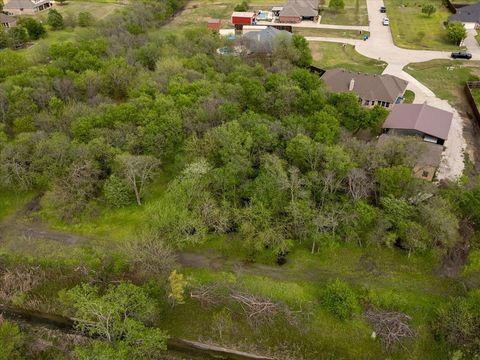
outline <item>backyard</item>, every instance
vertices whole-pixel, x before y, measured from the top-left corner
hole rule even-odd
[[[429,2],[436,7],[436,12],[429,17],[421,12],[422,4],[411,0],[385,0],[385,4],[387,8],[393,39],[396,45],[400,47],[412,49],[451,50],[459,49],[449,41],[446,30],[443,24],[451,13],[442,4],[441,0],[434,0]]]
[[[362,39],[366,36],[369,36],[369,32],[364,31],[350,30],[331,29],[313,28],[305,28],[293,27],[293,33],[301,35],[305,37],[314,37],[312,36],[321,37],[330,37],[345,38]]]
[[[324,24],[349,25],[368,25],[368,17],[366,1],[364,0],[344,0],[345,8],[340,11],[330,11],[326,5],[325,9],[321,13],[321,23]]]
[[[343,68],[363,72],[381,74],[385,68],[387,64],[384,62],[368,58],[356,52],[354,46],[345,44],[322,42],[310,42],[310,46],[312,53],[314,65],[324,69],[335,68]]]

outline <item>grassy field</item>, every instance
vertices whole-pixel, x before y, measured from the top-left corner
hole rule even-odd
[[[124,2],[120,1],[110,0],[102,0],[80,1],[72,0],[67,2],[63,5],[56,5],[54,8],[61,13],[63,17],[71,16],[76,17],[79,12],[90,12],[94,18],[98,19],[102,19],[106,17],[118,9],[122,8]],[[47,10],[36,15],[40,19],[45,21],[49,12]]]
[[[461,106],[468,106],[464,101],[463,91],[466,81],[478,79],[480,72],[479,62],[458,61],[446,60],[435,60],[427,62],[407,65],[404,70],[413,76],[433,91],[438,96],[443,99],[448,100],[451,104]]]
[[[415,98],[415,94],[414,92],[410,90],[406,90],[404,96],[404,103],[408,103],[409,104],[413,103],[413,102]]]
[[[348,38],[359,39],[363,39],[364,35],[369,35],[369,32],[364,32],[360,33],[359,31],[351,30],[326,29],[305,28],[301,28],[293,27],[293,33],[301,35],[305,37],[311,36],[326,37]]]
[[[336,43],[318,42],[311,42],[310,45],[315,66],[326,69],[331,68],[343,68],[356,71],[374,73],[378,74],[382,73],[386,66],[386,63],[381,61],[376,60],[365,57],[356,52],[352,45],[345,45]]]
[[[414,49],[451,50],[458,49],[458,47],[450,42],[443,24],[451,13],[442,4],[440,0],[433,0],[428,2],[434,5],[437,9],[436,13],[429,17],[421,13],[421,8],[423,4],[428,3],[425,1],[418,2],[413,0],[385,0],[393,38],[396,45],[400,47]]]
[[[344,0],[345,6],[344,10],[337,12],[333,12],[328,9],[328,5],[327,4],[321,14],[321,23],[326,24],[349,25],[368,25],[368,17],[366,1],[364,0]]]
[[[8,191],[0,192],[0,221],[4,220],[7,217],[17,210],[21,209],[33,196],[33,193],[17,192]]]
[[[477,106],[478,107],[480,107],[480,88],[479,88],[470,89],[474,99]]]

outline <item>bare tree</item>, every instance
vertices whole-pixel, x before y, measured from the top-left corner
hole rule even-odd
[[[348,192],[355,202],[356,201],[368,197],[372,189],[372,182],[366,174],[365,170],[358,168],[353,168],[349,173],[347,177],[348,183]]]
[[[146,184],[153,176],[160,163],[158,159],[152,156],[144,155],[135,155],[126,154],[117,156],[117,161],[120,165],[121,171],[125,179],[133,189],[138,206],[142,205],[141,200],[144,190]]]

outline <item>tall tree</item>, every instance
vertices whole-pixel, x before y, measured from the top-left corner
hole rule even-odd
[[[120,170],[125,179],[133,190],[138,206],[142,205],[141,201],[145,186],[152,178],[156,170],[160,164],[159,160],[152,156],[144,155],[135,155],[126,154],[122,155],[118,155],[116,159],[120,167]]]

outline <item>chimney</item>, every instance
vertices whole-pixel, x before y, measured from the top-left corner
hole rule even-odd
[[[352,91],[354,89],[355,81],[353,77],[350,81],[349,86],[349,91]]]

